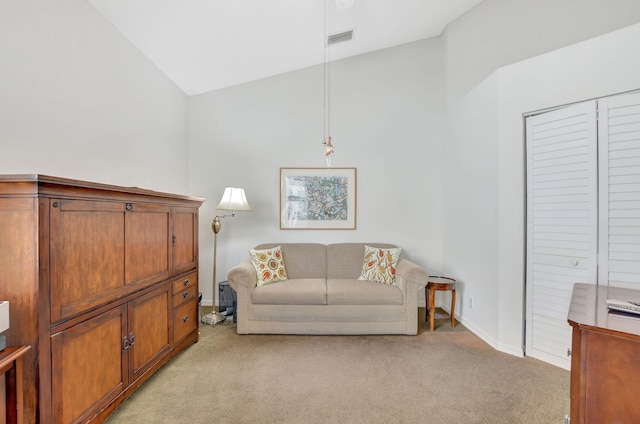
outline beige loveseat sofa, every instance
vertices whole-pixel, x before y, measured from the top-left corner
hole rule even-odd
[[[327,245],[306,243],[274,244],[257,245],[255,249],[269,249],[280,245],[288,279],[284,281],[258,286],[256,270],[249,259],[228,271],[228,281],[237,294],[237,333],[242,334],[398,334],[416,335],[418,326],[418,292],[427,284],[428,274],[424,269],[400,256],[395,269],[395,285],[358,280],[362,270],[365,247],[365,243],[344,243]],[[370,246],[381,248],[394,248],[391,244],[366,243]]]

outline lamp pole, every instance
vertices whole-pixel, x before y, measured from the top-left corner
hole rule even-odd
[[[210,315],[208,314],[201,319],[203,323],[213,325],[225,321],[226,317],[221,314],[217,314],[215,310],[215,296],[216,286],[217,264],[217,236],[221,228],[221,219],[227,217],[235,217],[235,211],[239,210],[244,211],[251,211],[244,192],[243,188],[226,187],[221,200],[215,210],[231,211],[232,214],[216,215],[212,221],[211,227],[214,234],[213,255],[212,295],[212,310]]]
[[[220,218],[224,218],[226,215],[221,216],[215,216],[211,224],[211,227],[214,234],[213,253],[213,264],[212,287],[212,307],[210,323],[208,318],[203,320],[209,324],[214,325],[222,321],[226,318],[216,313],[215,308],[215,294],[216,286],[217,264],[217,237],[219,232],[221,228],[221,222]],[[236,214],[232,214],[233,217]]]

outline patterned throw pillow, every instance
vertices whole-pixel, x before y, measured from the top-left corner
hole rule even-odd
[[[357,279],[387,284],[391,285],[395,285],[395,278],[396,266],[400,256],[401,248],[388,248],[390,249],[377,248],[365,245],[365,252],[361,276]]]
[[[269,249],[261,250],[250,250],[251,261],[256,270],[258,279],[257,286],[259,286],[280,281],[287,280],[287,275],[280,246]]]

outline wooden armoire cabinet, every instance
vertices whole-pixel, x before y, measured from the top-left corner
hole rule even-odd
[[[634,424],[639,422],[640,414],[640,385],[633,380],[640,374],[640,317],[608,310],[607,299],[617,299],[640,302],[640,290],[583,283],[576,283],[573,288],[567,321],[572,328],[571,374],[570,381],[571,424],[599,424],[603,423]]]
[[[198,340],[198,210],[204,199],[127,187],[121,187],[40,175],[0,175],[0,300],[10,300],[10,328],[6,333],[8,345],[30,345],[31,349],[24,358],[24,417],[26,423],[62,423],[101,422],[146,379],[178,352]]]

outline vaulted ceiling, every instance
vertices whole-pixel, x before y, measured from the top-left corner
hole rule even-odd
[[[163,72],[188,95],[194,95],[302,68],[439,35],[448,23],[478,4],[482,0],[86,0],[92,5]],[[325,50],[325,36],[354,29],[354,35],[351,41],[334,44]]]

